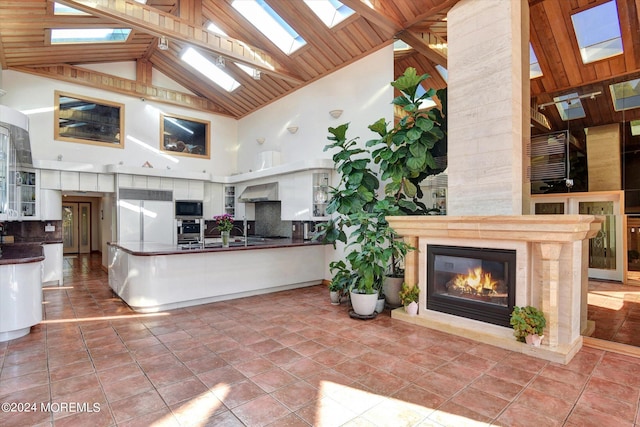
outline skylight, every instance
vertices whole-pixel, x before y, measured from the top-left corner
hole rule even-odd
[[[337,0],[304,0],[305,4],[310,8],[327,27],[331,28],[338,24],[353,14],[354,11]]]
[[[435,67],[438,72],[445,82],[449,81],[448,80],[448,71],[446,68],[439,64],[435,65]]]
[[[394,51],[400,51],[413,49],[412,46],[411,46],[402,40],[400,39],[396,39],[393,44]]]
[[[616,0],[613,0],[572,15],[572,20],[574,29],[577,39],[583,63],[587,64],[595,61],[611,57],[622,53],[623,49],[619,21],[616,4]]]
[[[631,120],[630,122],[631,132],[632,136],[636,136],[640,135],[640,120]]]
[[[126,41],[132,29],[120,28],[78,28],[74,29],[51,29],[51,44],[93,43],[122,42]]]
[[[530,79],[541,77],[543,74],[532,46],[530,42],[529,44],[530,54]]]
[[[263,0],[234,0],[232,6],[280,49],[286,54],[290,54],[306,44],[305,40],[286,22]]]
[[[610,85],[610,90],[615,111],[621,111],[640,107],[640,79],[632,80]]]
[[[187,48],[182,54],[181,59],[208,78],[217,85],[229,92],[231,92],[240,86],[240,83],[194,49],[192,48]]]
[[[562,119],[565,121],[587,117],[578,94],[576,93],[569,93],[571,94],[563,95],[558,97],[554,97],[555,104]]]

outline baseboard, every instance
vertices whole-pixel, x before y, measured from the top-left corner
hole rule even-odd
[[[583,345],[588,347],[617,353],[622,354],[633,357],[640,358],[640,348],[635,346],[619,343],[614,342],[596,338],[584,336],[583,339]]]

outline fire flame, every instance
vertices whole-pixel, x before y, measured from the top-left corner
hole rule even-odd
[[[454,287],[460,289],[478,294],[486,294],[495,292],[498,285],[497,281],[493,280],[490,272],[484,272],[480,266],[472,270],[469,270],[466,276],[461,274],[457,275],[453,280]]]

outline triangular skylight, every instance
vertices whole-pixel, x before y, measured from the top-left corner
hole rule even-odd
[[[76,29],[51,29],[51,43],[56,44],[96,43],[103,43],[122,42],[126,41],[132,29],[122,28],[78,28]]]
[[[441,65],[438,64],[434,66],[444,81],[447,82],[448,80],[448,70],[444,67]]]
[[[305,4],[310,8],[327,27],[331,28],[338,24],[353,14],[354,11],[337,0],[304,0]]]
[[[412,46],[411,46],[402,40],[400,39],[396,39],[393,44],[394,51],[401,51],[413,49]]]
[[[565,121],[587,117],[578,94],[576,93],[569,93],[571,94],[563,95],[558,97],[554,97],[555,104],[562,119]]]
[[[284,20],[263,0],[234,0],[231,5],[280,49],[286,54],[290,54],[306,44],[306,41]]]
[[[532,46],[530,42],[529,44],[530,54],[530,79],[541,77],[543,74]]]
[[[632,80],[610,85],[610,90],[615,111],[621,111],[640,107],[640,79]]]
[[[238,82],[232,77],[208,59],[192,48],[188,48],[181,54],[181,59],[208,78],[217,85],[229,92],[231,92],[240,86],[240,83]]]
[[[575,14],[571,16],[583,63],[587,64],[595,61],[611,57],[622,53],[623,49],[617,8],[615,0],[610,1]]]

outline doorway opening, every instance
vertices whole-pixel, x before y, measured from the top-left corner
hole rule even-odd
[[[87,202],[69,202],[63,201],[62,208],[63,242],[63,254],[79,254],[91,252],[91,203]]]

